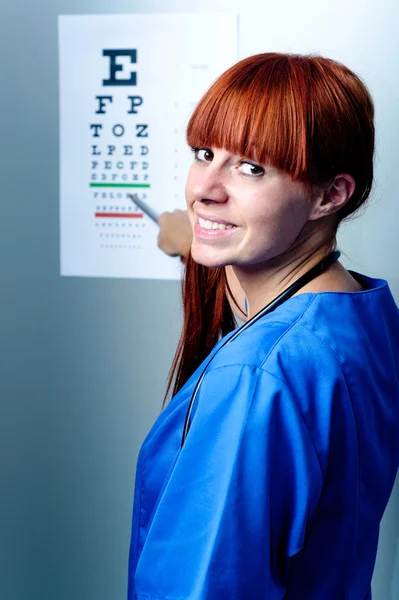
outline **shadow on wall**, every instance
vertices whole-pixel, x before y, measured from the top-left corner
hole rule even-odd
[[[372,586],[373,598],[387,600],[398,600],[397,591],[399,588],[399,521],[398,517],[399,513],[399,476],[397,476],[396,482],[388,505],[381,524],[378,552],[377,557]]]

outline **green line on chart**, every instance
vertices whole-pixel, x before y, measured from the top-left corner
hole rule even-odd
[[[113,183],[90,183],[89,186],[92,187],[103,187],[122,188],[150,188],[150,184],[133,184]]]

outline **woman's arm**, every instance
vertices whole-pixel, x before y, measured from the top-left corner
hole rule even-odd
[[[255,366],[234,364],[214,368],[205,377],[201,386],[197,407],[187,439],[160,494],[138,563],[135,578],[135,593],[139,600],[167,598],[171,600],[190,599],[198,600],[281,598],[288,583],[290,560],[303,546],[308,525],[321,493],[323,481],[318,458],[308,431],[290,390],[280,379]]]

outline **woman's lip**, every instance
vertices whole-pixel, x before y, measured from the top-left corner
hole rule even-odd
[[[226,225],[231,225],[235,227],[237,226],[233,223],[226,221],[226,220],[213,217],[205,216],[201,214],[197,213],[195,213],[196,219],[201,218],[205,220],[209,220],[209,221],[218,223]]]

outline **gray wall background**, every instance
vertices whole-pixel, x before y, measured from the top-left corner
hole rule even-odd
[[[59,277],[58,138],[58,86],[57,15],[99,13],[233,11],[241,13],[241,56],[267,50],[316,51],[341,59],[366,77],[377,104],[379,150],[375,199],[362,219],[345,227],[341,235],[341,247],[347,254],[347,266],[388,279],[398,301],[399,277],[394,263],[398,256],[397,225],[399,216],[395,180],[398,162],[399,84],[396,62],[399,48],[396,30],[399,13],[392,0],[373,3],[328,0],[317,5],[308,0],[298,5],[292,0],[275,7],[257,0],[244,7],[238,0],[204,0],[201,5],[181,0],[157,1],[95,0],[2,0],[0,8],[0,180],[1,184],[0,255],[0,384],[1,388],[0,455],[1,497],[0,600],[118,600],[126,597],[127,562],[135,464],[140,444],[160,409],[167,374],[179,334],[181,318],[179,282],[63,278]],[[385,516],[373,586],[375,600],[399,599],[399,490],[396,486]],[[284,35],[291,36],[292,44],[284,41]],[[384,66],[377,70],[375,60]]]

